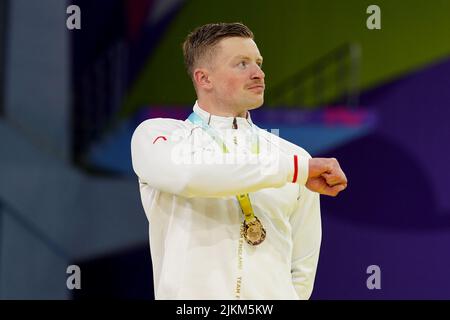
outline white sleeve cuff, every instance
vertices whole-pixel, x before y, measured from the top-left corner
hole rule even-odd
[[[305,185],[308,179],[309,169],[309,158],[307,157],[297,156],[297,179],[296,183],[297,183],[303,186]]]

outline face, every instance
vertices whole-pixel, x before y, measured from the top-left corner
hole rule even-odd
[[[211,66],[208,71],[208,78],[210,82],[210,92],[218,103],[238,112],[257,108],[263,104],[264,98],[264,79],[265,75],[261,68],[263,59],[255,42],[251,38],[234,37],[222,39],[217,45],[216,52],[211,61]]]

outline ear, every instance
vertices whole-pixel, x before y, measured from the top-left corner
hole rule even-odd
[[[194,70],[193,76],[197,87],[202,88],[208,90],[212,88],[212,84],[209,75],[208,70],[203,68],[198,68]]]

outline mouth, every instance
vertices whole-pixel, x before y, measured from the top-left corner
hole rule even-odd
[[[249,90],[262,91],[266,88],[265,87],[264,85],[254,85],[256,86],[252,86],[248,88]]]

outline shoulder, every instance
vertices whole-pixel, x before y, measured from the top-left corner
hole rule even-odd
[[[177,141],[181,138],[184,138],[190,135],[191,132],[194,125],[188,121],[179,120],[170,118],[152,118],[144,121],[139,124],[135,129],[132,135],[131,141],[131,145],[139,145],[143,141],[153,141],[153,143],[160,139],[172,141]]]
[[[192,128],[193,124],[186,120],[180,120],[169,118],[152,118],[144,121],[139,124],[134,131],[133,135],[141,134],[164,133],[168,134]]]
[[[190,122],[186,121],[169,118],[152,118],[146,120],[142,122],[137,126],[135,130],[156,130],[163,129],[167,130],[174,129],[180,129],[187,128],[190,124],[191,126]]]

